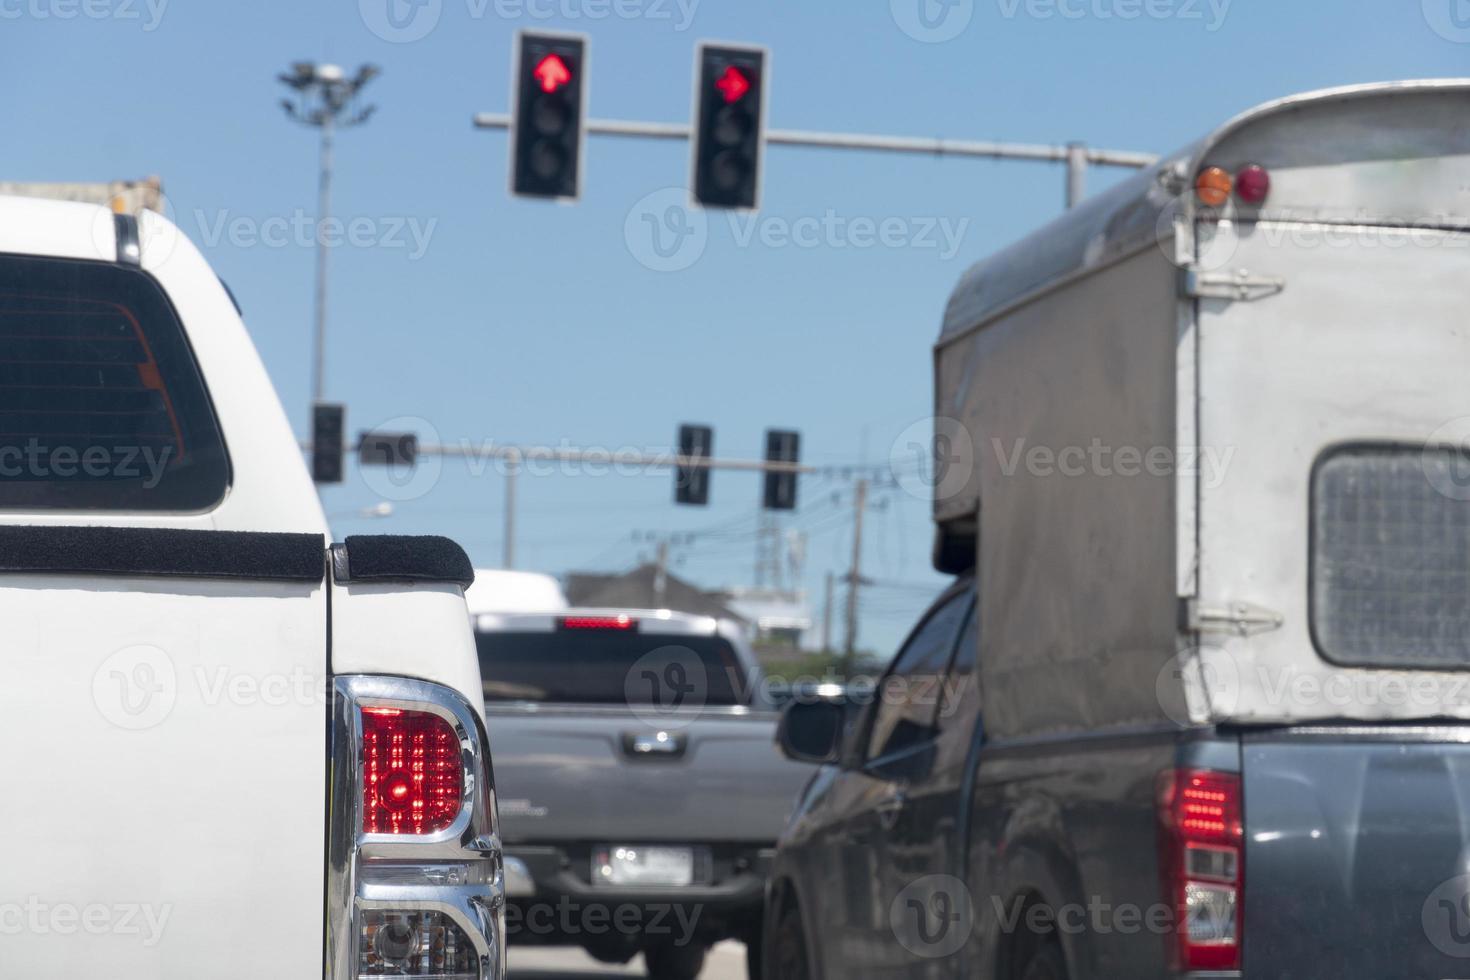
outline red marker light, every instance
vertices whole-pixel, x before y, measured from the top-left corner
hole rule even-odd
[[[533,76],[539,83],[544,92],[551,93],[571,81],[571,73],[561,58],[555,54],[551,54],[544,57],[537,65],[533,72]]]
[[[1254,164],[1246,167],[1236,175],[1235,191],[1238,197],[1247,204],[1257,205],[1263,203],[1270,191],[1270,177],[1265,168]]]
[[[745,75],[733,66],[728,66],[715,85],[721,92],[727,103],[735,103],[745,96],[752,86]]]

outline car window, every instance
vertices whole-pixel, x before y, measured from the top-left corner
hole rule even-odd
[[[931,730],[938,710],[943,679],[955,647],[956,639],[970,603],[970,593],[966,591],[949,598],[929,616],[905,644],[876,692],[878,701],[869,737],[867,759],[877,759],[919,743]]]
[[[940,727],[959,710],[960,706],[975,695],[974,689],[978,682],[975,667],[978,650],[978,609],[972,605],[967,614],[964,628],[962,632],[942,690],[938,718]]]
[[[561,629],[553,632],[483,631],[476,634],[485,700],[588,704],[649,704],[660,708],[713,706],[722,707],[742,704],[745,684],[733,646],[722,637],[652,635],[634,631]]]
[[[0,255],[0,339],[5,352],[0,361],[0,509],[190,511],[205,510],[223,498],[229,482],[229,462],[207,393],[178,319],[159,286],[144,272],[114,264]]]

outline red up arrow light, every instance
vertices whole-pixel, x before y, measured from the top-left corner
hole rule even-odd
[[[563,33],[517,31],[516,42],[510,172],[512,193],[518,196],[572,201],[580,195],[581,153],[585,130],[583,111],[585,91],[589,79],[587,38]]]
[[[750,82],[743,73],[733,66],[729,66],[724,73],[715,84],[722,94],[727,103],[736,103],[750,90]]]
[[[562,59],[554,53],[543,58],[537,65],[533,72],[533,77],[536,78],[544,92],[552,93],[571,80],[571,74]]]

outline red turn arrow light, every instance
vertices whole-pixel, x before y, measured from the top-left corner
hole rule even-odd
[[[554,53],[543,58],[537,65],[533,72],[533,76],[538,81],[545,92],[552,93],[572,79],[570,71],[560,57]]]
[[[727,103],[736,103],[749,91],[751,86],[749,81],[743,73],[733,66],[729,66],[715,85],[721,92]]]

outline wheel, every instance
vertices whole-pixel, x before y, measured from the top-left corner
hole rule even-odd
[[[762,930],[759,926],[744,938],[746,954],[746,970],[748,980],[763,980],[763,947]]]
[[[810,974],[805,941],[799,908],[793,904],[788,904],[767,940],[764,961],[768,969],[769,980],[808,980]]]
[[[622,936],[606,937],[591,937],[583,946],[584,951],[600,962],[617,965],[626,964],[636,956],[639,950],[634,938]]]
[[[1019,974],[1020,980],[1068,980],[1064,956],[1059,946],[1054,941],[1038,946]]]
[[[647,947],[644,952],[645,968],[650,980],[696,980],[704,964],[707,948],[696,943],[677,944],[670,942]]]

